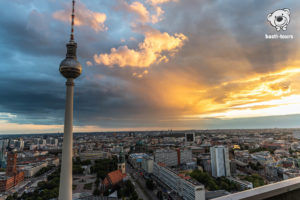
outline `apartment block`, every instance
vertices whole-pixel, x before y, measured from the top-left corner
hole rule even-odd
[[[172,170],[164,165],[165,164],[158,163],[154,163],[153,168],[153,173],[159,180],[165,184],[173,191],[174,191],[185,200],[205,200],[205,189],[203,185],[189,177]]]

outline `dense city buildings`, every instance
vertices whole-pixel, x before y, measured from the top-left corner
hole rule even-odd
[[[286,129],[276,130],[237,130],[194,131],[194,141],[187,145],[185,131],[163,132],[165,131],[104,133],[86,133],[74,134],[73,151],[73,197],[88,198],[99,195],[112,197],[117,194],[125,196],[130,195],[125,192],[132,184],[139,198],[151,200],[151,195],[155,199],[168,198],[188,200],[193,199],[207,200],[235,194],[285,180],[289,180],[300,176],[300,139],[296,138],[293,130]],[[61,134],[50,134],[48,135],[34,135],[9,137],[4,135],[0,140],[7,144],[3,151],[3,157],[7,166],[3,167],[0,173],[2,193],[5,197],[18,192],[19,197],[32,194],[36,191],[44,191],[40,182],[47,181],[47,176],[59,175],[57,170],[60,166],[63,139]],[[24,147],[21,152],[17,141],[24,141]],[[30,148],[33,144],[36,148]]]

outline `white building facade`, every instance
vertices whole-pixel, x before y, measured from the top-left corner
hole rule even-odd
[[[214,177],[218,177],[225,176],[227,177],[231,175],[230,172],[229,157],[228,148],[223,146],[215,146],[210,148],[211,159],[212,175]]]
[[[191,179],[186,179],[181,177],[174,171],[166,167],[160,165],[156,163],[154,163],[153,168],[153,174],[162,182],[168,186],[171,190],[175,192],[185,200],[205,200],[205,189],[203,185],[196,181]]]
[[[153,158],[152,158],[148,156],[146,156],[142,161],[141,165],[142,169],[146,171],[148,173],[153,173],[153,166],[154,162]]]
[[[30,164],[25,166],[21,166],[22,171],[24,171],[24,174],[25,178],[29,178],[34,176],[37,172],[41,170],[42,168],[47,167],[48,163],[46,162],[39,162],[41,163]]]

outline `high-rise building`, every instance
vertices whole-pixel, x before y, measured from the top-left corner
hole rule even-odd
[[[211,160],[212,176],[217,177],[226,176],[230,176],[230,172],[229,157],[228,148],[223,146],[215,146],[210,148]]]
[[[64,133],[62,153],[62,160],[60,180],[59,195],[59,200],[72,200],[72,165],[73,143],[73,107],[74,85],[74,80],[81,74],[82,70],[82,66],[77,60],[76,49],[77,51],[77,44],[74,40],[74,25],[75,11],[74,13],[75,7],[75,0],[72,0],[72,9],[71,30],[70,41],[66,44],[67,52],[66,57],[60,64],[59,70],[62,75],[67,79],[66,84],[66,99],[65,110]]]
[[[185,133],[185,145],[191,145],[195,143],[195,133],[193,132],[191,133]]]

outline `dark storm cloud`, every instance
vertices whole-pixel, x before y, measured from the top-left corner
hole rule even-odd
[[[46,33],[49,26],[46,19],[50,16],[43,15],[36,10],[28,11],[28,15],[23,12],[20,12],[21,9],[9,2],[1,3],[0,5],[3,8],[7,8],[0,19],[1,31],[0,30],[1,38],[2,48],[7,48],[13,51],[22,53],[36,55],[34,56],[45,55],[49,56],[52,55],[58,55],[58,53],[63,53],[61,48],[51,41],[59,41],[59,37],[55,37],[55,35],[50,33],[51,32]]]
[[[227,71],[239,73],[240,69],[244,67],[230,61],[238,61],[243,59],[249,63],[252,69],[260,73],[271,71],[277,69],[280,62],[282,64],[296,54],[295,47],[300,44],[297,36],[294,40],[287,41],[283,40],[265,40],[265,34],[277,34],[273,27],[269,25],[266,18],[267,14],[277,9],[286,7],[291,9],[292,17],[288,30],[285,34],[290,34],[299,35],[299,31],[296,27],[299,21],[299,11],[300,6],[295,4],[295,1],[287,1],[281,2],[273,0],[259,1],[243,1],[233,0],[229,1],[179,1],[179,3],[166,8],[166,18],[162,23],[164,28],[176,32],[182,31],[189,38],[189,42],[184,46],[176,60],[171,67],[179,63],[182,70],[191,70],[193,73],[198,72],[200,77],[207,82],[214,81],[218,81],[222,82]],[[219,63],[214,61],[217,59],[223,60]],[[240,73],[242,77],[244,73]]]
[[[7,9],[2,11],[3,17],[0,18],[0,37],[1,45],[0,49],[2,61],[1,67],[0,104],[1,112],[6,112],[15,114],[19,117],[10,119],[10,122],[46,124],[62,124],[65,94],[64,78],[59,74],[58,69],[59,63],[63,58],[65,54],[65,44],[68,38],[69,26],[61,22],[58,22],[52,19],[52,11],[61,9],[58,3],[56,7],[50,2],[38,2],[30,1],[32,7],[37,7],[42,10],[45,5],[50,5],[50,10],[45,11],[40,11],[36,9],[31,9],[25,6],[31,6],[18,1],[13,2],[0,2],[0,6]],[[83,76],[79,78],[77,86],[78,94],[76,94],[75,99],[79,104],[75,106],[75,112],[81,113],[80,121],[81,125],[93,119],[91,116],[99,116],[99,112],[105,117],[110,116],[107,110],[114,105],[111,114],[115,116],[126,108],[133,107],[127,105],[126,99],[122,93],[124,90],[113,89],[107,88],[105,81],[98,89],[84,77],[89,75],[88,70],[84,70]],[[78,28],[77,33],[80,58],[91,58],[96,48],[110,48],[112,40],[106,37],[105,33],[96,34],[91,30]],[[99,40],[99,36],[101,39],[100,45],[94,43]],[[119,82],[115,78],[114,82]]]
[[[3,77],[0,81],[0,98],[1,112],[14,113],[18,118],[11,118],[12,122],[24,123],[49,124],[62,124],[63,122],[65,99],[65,92],[64,81],[62,78],[61,82],[55,82],[50,80],[36,79],[23,79],[10,77],[8,80]],[[132,118],[134,113],[138,107],[139,103],[129,94],[125,95],[125,88],[115,88],[105,84],[101,85],[101,81],[98,86],[98,84],[85,83],[81,81],[76,82],[74,103],[75,101],[74,112],[75,119],[78,125],[88,124],[92,125],[105,123],[102,120],[108,121],[118,119],[123,117],[128,118]]]

